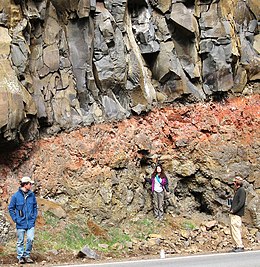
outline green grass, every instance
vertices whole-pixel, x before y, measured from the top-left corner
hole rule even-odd
[[[120,229],[116,228],[111,228],[108,232],[108,239],[103,239],[105,238],[94,236],[83,222],[79,225],[74,223],[67,223],[65,227],[59,226],[59,220],[56,216],[49,212],[43,214],[46,224],[43,229],[38,229],[35,239],[35,247],[40,251],[46,251],[54,249],[57,250],[63,249],[69,251],[78,251],[82,249],[86,245],[92,249],[98,250],[103,252],[108,251],[115,245],[120,244],[123,249],[126,249],[126,243],[132,239]],[[104,244],[108,245],[108,248],[102,248],[97,245]]]
[[[154,232],[155,231],[155,227],[154,223],[151,219],[147,218],[144,218],[144,219],[134,222],[133,228],[136,229],[136,230],[133,236],[136,238],[138,238],[140,240],[146,240],[148,236]]]
[[[2,257],[10,254],[11,253],[15,253],[16,251],[16,239],[12,239],[14,240],[10,240],[4,247],[4,250],[2,251],[0,251],[0,257]]]
[[[183,222],[181,226],[182,226],[183,229],[188,230],[192,230],[196,229],[196,226],[193,222],[189,221],[188,221],[187,220]]]
[[[49,226],[51,225],[46,225],[43,230],[38,230],[35,240],[35,246],[39,249],[43,251],[47,251],[52,249],[61,250],[59,249],[70,250],[79,250],[86,245],[90,247],[97,247],[99,240],[94,236],[89,233],[87,228],[76,225],[72,223],[65,226],[67,227],[58,231],[53,230],[56,229]]]
[[[43,216],[45,221],[47,225],[52,227],[52,228],[56,226],[59,222],[59,218],[55,216],[52,212],[48,211],[44,212],[43,211]]]
[[[87,228],[83,227],[74,224],[70,224],[65,227],[65,228],[57,237],[58,245],[57,249],[75,250],[79,250],[86,245],[87,245],[91,248],[92,248],[96,247],[99,241],[96,237],[89,233]]]
[[[130,242],[131,240],[131,239],[128,234],[122,233],[124,232],[120,229],[116,228],[113,229],[108,232],[110,233],[108,233],[111,238],[111,240],[106,243],[110,246],[110,247],[117,243],[119,243],[124,245],[127,243],[125,242]]]
[[[137,223],[146,227],[150,227],[148,228],[152,227],[153,223],[153,221],[147,218],[142,219],[144,220],[138,220]]]

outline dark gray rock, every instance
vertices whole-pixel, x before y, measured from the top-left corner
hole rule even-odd
[[[233,8],[229,2],[211,1],[192,2],[188,1],[153,0],[132,1],[120,0],[103,1],[89,0],[52,0],[48,2],[44,0],[34,1],[18,1],[9,8],[9,1],[3,2],[0,12],[0,28],[1,36],[0,45],[2,66],[0,77],[4,94],[8,95],[9,102],[3,101],[2,111],[13,110],[7,115],[1,115],[0,131],[8,140],[19,142],[18,130],[22,121],[30,115],[35,129],[39,126],[45,128],[70,130],[81,125],[89,125],[96,122],[129,117],[131,112],[139,114],[146,112],[155,104],[164,104],[189,96],[190,101],[210,99],[212,95],[226,93],[247,93],[251,90],[244,90],[249,82],[257,82],[260,78],[258,34],[258,6],[255,1],[238,1],[237,6]],[[18,97],[14,90],[22,92]],[[11,68],[10,75],[4,73]]]
[[[99,258],[98,254],[93,250],[88,247],[89,246],[84,246],[79,252],[77,256],[81,258],[86,257],[91,259],[95,259],[95,260]]]

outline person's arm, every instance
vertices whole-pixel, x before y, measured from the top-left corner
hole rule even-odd
[[[38,208],[37,201],[35,196],[34,194],[34,199],[33,208],[35,219],[35,221],[38,215]]]
[[[13,221],[16,223],[16,198],[14,194],[12,197],[9,205],[8,208],[9,213]]]
[[[152,182],[151,178],[144,178],[146,183],[152,184]]]
[[[164,177],[163,176],[161,183],[162,186],[165,186],[167,182],[167,179]]]

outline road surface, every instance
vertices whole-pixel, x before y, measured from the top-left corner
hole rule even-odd
[[[104,263],[83,264],[77,265],[53,265],[56,267],[111,267],[260,267],[260,250],[255,251],[248,251],[237,253],[223,253],[202,255],[184,256],[177,256],[169,258],[161,259],[154,259],[146,260],[114,262]]]

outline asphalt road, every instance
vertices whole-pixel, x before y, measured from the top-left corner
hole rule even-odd
[[[260,267],[260,250],[256,251],[247,251],[239,253],[224,253],[203,255],[185,256],[178,256],[169,258],[161,259],[142,260],[136,261],[128,261],[116,262],[102,263],[90,264],[55,266],[58,267],[69,267],[67,266],[76,267]]]

